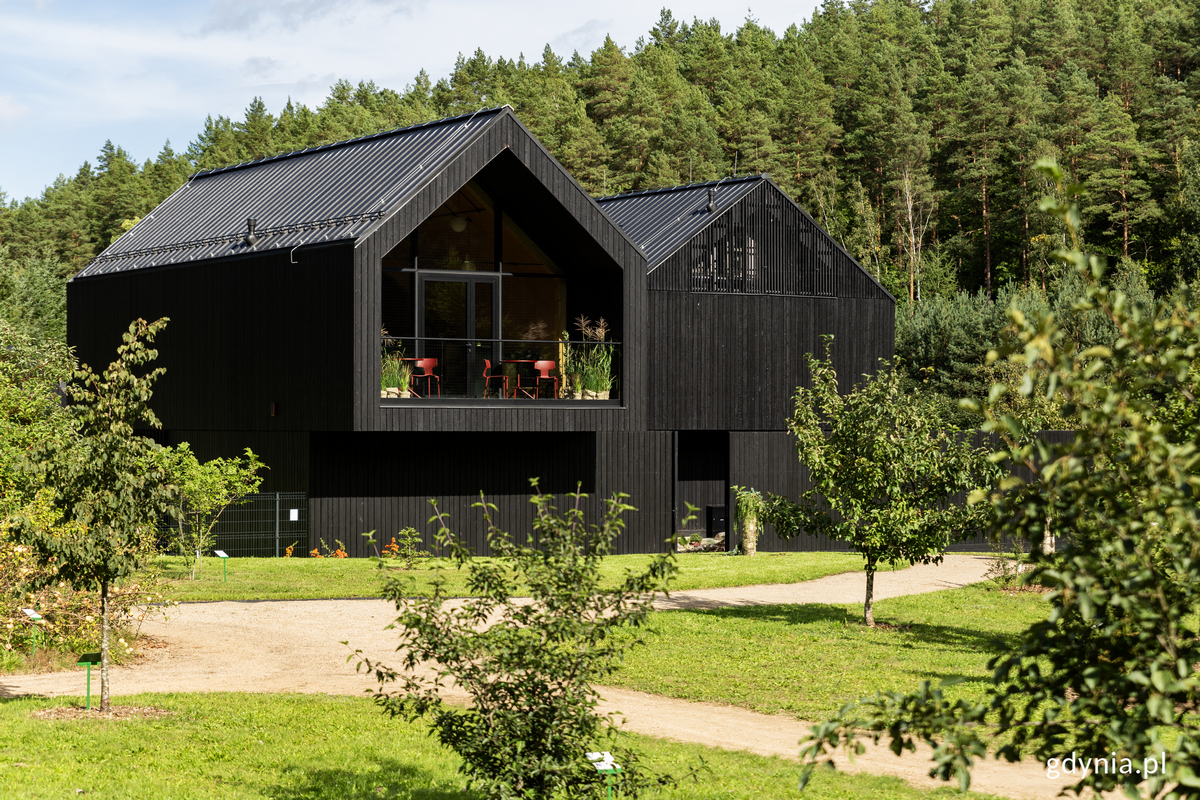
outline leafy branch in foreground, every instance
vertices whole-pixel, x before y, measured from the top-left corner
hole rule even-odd
[[[866,376],[849,394],[841,395],[831,355],[832,337],[826,337],[824,359],[805,354],[813,386],[798,388],[788,428],[795,438],[800,461],[808,468],[813,487],[796,500],[767,493],[761,517],[784,539],[804,533],[844,540],[865,559],[867,576],[864,615],[867,626],[874,626],[873,601],[874,575],[883,562],[939,563],[953,536],[966,537],[979,524],[981,512],[953,502],[953,495],[995,483],[997,471],[978,448],[937,426],[924,403],[903,389],[900,373],[885,364],[877,374]]]
[[[993,748],[996,756],[1014,760],[1029,753],[1048,764],[1069,754],[1106,767],[1083,774],[1073,790],[1122,788],[1128,797],[1200,798],[1200,643],[1194,623],[1200,604],[1200,434],[1194,414],[1166,412],[1194,406],[1200,387],[1195,361],[1200,345],[1200,315],[1189,292],[1143,310],[1106,284],[1103,263],[1078,250],[1079,212],[1069,199],[1082,189],[1062,186],[1063,174],[1053,162],[1039,162],[1038,169],[1059,185],[1068,201],[1047,200],[1042,204],[1071,230],[1073,249],[1056,254],[1087,283],[1085,298],[1068,313],[1103,312],[1121,334],[1114,345],[1080,349],[1063,333],[1066,323],[1048,312],[1028,318],[1016,311],[1009,312],[1021,332],[1018,346],[995,355],[1021,363],[1030,375],[1018,390],[1026,395],[1035,391],[1034,372],[1049,374],[1045,392],[1079,421],[1076,437],[1062,445],[1036,440],[1014,416],[993,413],[1003,390],[992,389],[986,427],[1003,438],[1003,449],[994,456],[1026,466],[1029,478],[1012,475],[994,492],[974,497],[994,508],[993,533],[1028,540],[1034,567],[1027,580],[1050,586],[1048,617],[1024,631],[1011,651],[992,658],[993,676],[989,702],[945,704],[941,692],[924,684],[916,694],[880,696],[843,710],[838,719],[815,728],[803,751],[809,770],[833,746],[855,747],[857,737],[888,738],[897,753],[919,738],[936,744],[934,774],[968,785],[973,760]],[[1056,552],[1044,552],[1040,544],[1051,533],[1066,543]]]
[[[640,573],[629,572],[615,589],[602,589],[600,565],[624,527],[622,513],[633,509],[618,495],[609,500],[599,526],[586,525],[581,504],[586,494],[569,494],[572,505],[560,516],[551,497],[538,491],[534,480],[535,529],[524,544],[518,543],[492,523],[495,506],[481,499],[489,544],[496,559],[480,560],[450,532],[446,517],[434,506],[440,541],[458,569],[467,568],[469,599],[451,602],[444,576],[436,576],[428,593],[418,597],[413,579],[389,578],[382,593],[401,613],[392,626],[400,631],[401,670],[396,670],[356,653],[359,668],[374,673],[381,686],[374,696],[387,713],[409,720],[428,716],[438,740],[462,756],[465,775],[490,798],[549,798],[566,789],[573,796],[603,796],[604,781],[584,755],[588,751],[614,750],[623,769],[616,787],[628,797],[670,779],[640,769],[635,753],[612,745],[613,719],[595,713],[599,696],[593,685],[616,669],[630,637],[612,635],[619,629],[644,625],[656,592],[665,592],[677,569],[673,553],[661,553]],[[472,697],[469,709],[445,702],[450,685]],[[398,692],[384,688],[398,682]]]

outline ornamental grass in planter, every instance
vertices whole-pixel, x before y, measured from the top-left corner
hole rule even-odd
[[[578,371],[581,388],[581,395],[583,400],[609,399],[615,380],[612,374],[612,363],[615,349],[613,343],[606,341],[610,329],[606,321],[602,316],[595,324],[583,314],[576,319],[576,326],[582,335],[587,346],[579,348],[580,352],[572,355],[572,367]]]

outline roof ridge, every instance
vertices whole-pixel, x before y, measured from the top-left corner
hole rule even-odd
[[[392,136],[420,129],[450,124],[465,119],[472,118],[481,114],[489,114],[501,112],[506,108],[513,110],[509,103],[502,106],[478,110],[440,119],[423,122],[408,126],[373,133],[349,139],[336,141],[297,150],[274,154],[239,163],[196,172],[189,176],[188,181],[217,174],[230,172],[270,162],[283,160],[291,158]]]
[[[725,184],[738,183],[753,180],[758,180],[769,178],[768,173],[757,173],[757,174],[738,177],[728,177],[710,181],[640,190],[601,197],[595,200],[600,203],[639,196],[687,190]]]

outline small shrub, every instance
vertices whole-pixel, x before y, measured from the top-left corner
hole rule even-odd
[[[586,752],[613,751],[623,768],[614,786],[626,798],[670,779],[649,775],[637,762],[635,754],[614,745],[612,720],[595,713],[599,697],[594,687],[615,670],[630,638],[611,635],[619,628],[643,625],[656,592],[665,590],[677,569],[672,553],[659,554],[640,575],[629,572],[617,589],[601,588],[600,564],[625,526],[620,515],[632,508],[613,496],[599,526],[586,526],[577,493],[565,515],[559,515],[550,497],[537,492],[534,532],[520,545],[492,524],[493,505],[483,502],[488,541],[497,560],[480,561],[451,534],[440,511],[438,537],[458,569],[467,568],[469,593],[476,596],[460,604],[448,604],[445,578],[435,576],[430,592],[418,597],[413,578],[389,578],[382,593],[397,606],[403,667],[398,671],[354,653],[359,668],[373,672],[381,685],[374,697],[387,713],[409,720],[428,716],[434,735],[463,758],[463,771],[484,796],[498,798],[603,797],[604,780],[586,758]],[[469,709],[444,702],[442,693],[450,682],[473,697]],[[386,685],[399,682],[400,690],[388,691]],[[426,670],[436,663],[435,678]],[[512,599],[526,593],[527,602]]]
[[[1016,588],[1022,583],[1022,576],[1026,562],[1026,555],[1019,542],[1013,539],[1011,550],[1006,552],[999,541],[995,542],[991,545],[992,555],[989,559],[985,577],[995,583],[999,589],[1010,590]]]

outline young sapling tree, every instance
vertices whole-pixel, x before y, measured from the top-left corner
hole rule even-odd
[[[913,692],[887,693],[842,710],[838,718],[817,726],[802,751],[810,770],[832,747],[860,747],[859,737],[888,738],[893,752],[914,751],[917,739],[931,745],[934,774],[968,789],[974,761],[991,751],[1011,762],[1028,756],[1080,779],[1066,791],[1158,798],[1200,798],[1200,640],[1195,631],[1200,602],[1200,426],[1195,410],[1200,389],[1200,305],[1187,288],[1147,309],[1107,283],[1103,262],[1081,250],[1077,232],[1082,218],[1073,199],[1084,187],[1065,186],[1062,168],[1045,159],[1036,166],[1060,191],[1042,202],[1070,234],[1071,248],[1054,254],[1087,285],[1084,300],[1063,314],[1010,311],[1020,342],[988,355],[1021,365],[1027,376],[1017,391],[1027,398],[1039,391],[1077,423],[1076,434],[1063,443],[1032,438],[1019,419],[1003,411],[1003,386],[995,385],[985,406],[986,428],[1000,438],[999,456],[1025,467],[992,491],[976,493],[971,499],[991,508],[990,534],[1029,542],[1033,568],[1027,580],[1048,587],[1046,616],[1013,638],[1010,648],[989,660],[990,679],[983,702],[949,701],[941,689],[924,682]],[[1080,347],[1067,333],[1087,312],[1100,311],[1120,333],[1114,344]],[[1094,767],[1067,773],[1063,756]],[[1060,537],[1061,549],[1041,547],[1050,532]]]
[[[874,575],[881,564],[886,562],[939,563],[949,543],[970,533],[983,509],[951,502],[954,495],[995,484],[999,469],[987,460],[985,452],[935,425],[935,419],[922,402],[902,389],[900,373],[886,365],[842,396],[838,389],[838,378],[831,359],[832,337],[825,337],[825,358],[805,355],[812,379],[811,388],[797,388],[795,410],[787,425],[796,441],[800,461],[808,468],[813,487],[795,500],[767,493],[762,515],[783,539],[804,533],[843,540],[864,557],[866,570],[865,623],[873,627]]]
[[[177,489],[171,511],[176,520],[177,542],[193,579],[201,565],[202,554],[214,545],[213,531],[223,511],[259,489],[262,479],[257,473],[265,467],[250,448],[245,449],[243,458],[217,458],[200,463],[187,442],[174,447],[164,447],[160,452],[162,467],[168,479]]]
[[[41,585],[65,581],[78,590],[99,590],[101,610],[101,712],[109,709],[109,590],[114,582],[135,572],[153,552],[157,522],[174,497],[152,440],[136,433],[135,424],[161,425],[149,405],[154,382],[164,373],[163,368],[145,369],[158,355],[149,346],[168,321],[164,318],[152,323],[136,319],[125,333],[117,357],[99,376],[85,364],[76,371],[68,392],[74,402],[67,409],[74,427],[70,436],[49,440],[34,450],[32,457],[46,485],[54,492],[53,504],[61,513],[63,528],[48,528],[29,515],[18,516],[14,528],[17,539],[31,546],[40,564],[49,568],[36,575]]]

